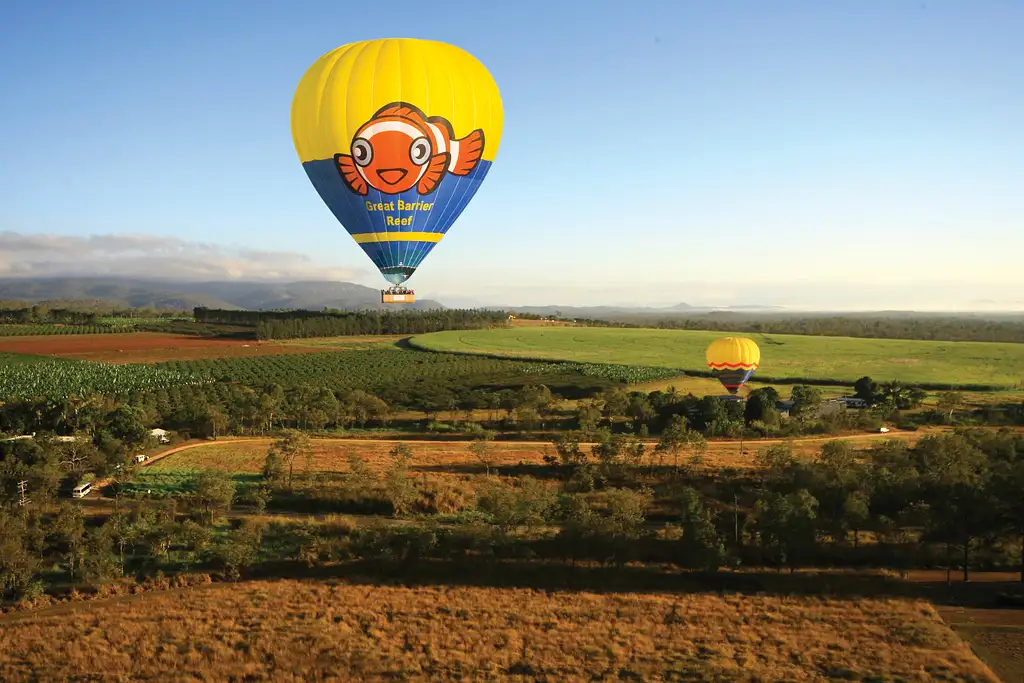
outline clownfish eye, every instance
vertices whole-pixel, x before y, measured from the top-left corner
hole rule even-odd
[[[352,144],[352,155],[357,165],[365,167],[371,163],[373,156],[372,146],[369,141],[363,138],[356,138]]]
[[[413,140],[410,149],[410,157],[413,163],[421,166],[427,163],[429,159],[431,150],[429,142],[426,137],[421,137]]]

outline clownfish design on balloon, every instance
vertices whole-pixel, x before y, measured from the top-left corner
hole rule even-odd
[[[404,285],[472,200],[494,160],[502,132],[503,110],[498,88],[482,64],[466,52],[445,43],[416,39],[383,39],[349,44],[325,54],[308,69],[296,89],[291,116],[293,141],[306,174],[328,208],[393,287],[381,291],[384,303],[410,303],[415,295]]]
[[[464,176],[470,173],[481,158],[484,147],[484,132],[478,128],[461,140],[455,139],[451,123],[442,117],[427,117],[416,106],[397,101],[384,107],[360,128],[352,142],[350,155],[336,154],[335,159],[347,186],[358,195],[366,195],[369,186],[385,194],[398,194],[414,188],[421,195],[429,195],[437,188],[445,173]]]

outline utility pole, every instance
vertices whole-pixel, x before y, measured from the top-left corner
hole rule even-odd
[[[739,537],[738,514],[738,494],[734,494],[734,524],[735,542],[738,547],[739,545]]]
[[[23,507],[29,503],[29,500],[27,496],[27,480],[22,480],[18,482],[18,491],[19,495],[18,504],[19,506]]]

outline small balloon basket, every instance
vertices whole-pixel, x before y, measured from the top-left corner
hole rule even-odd
[[[413,290],[398,286],[387,289],[381,290],[382,303],[387,304],[406,304],[415,302],[415,294]]]

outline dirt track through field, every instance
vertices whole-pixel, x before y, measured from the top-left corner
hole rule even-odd
[[[976,654],[988,664],[1004,683],[1024,683],[1024,609],[983,609],[955,606],[942,606],[937,609],[941,617],[959,636],[969,643]]]

